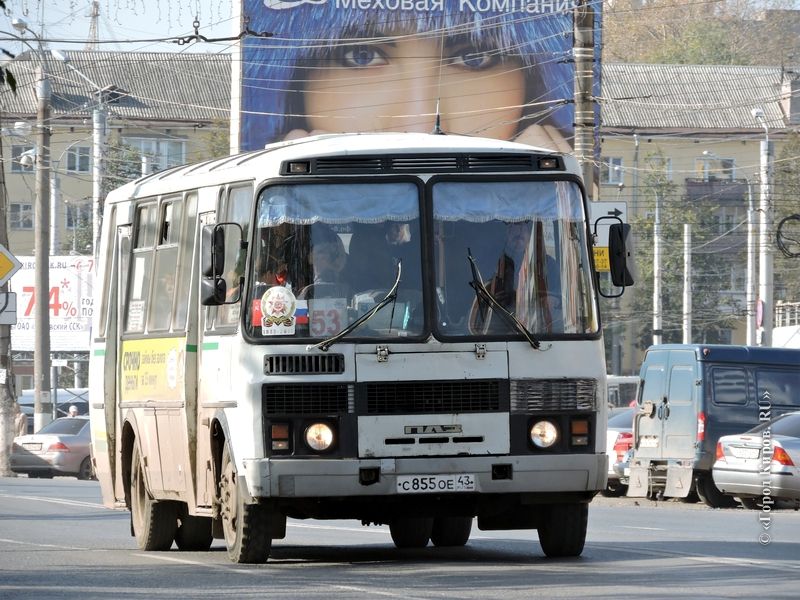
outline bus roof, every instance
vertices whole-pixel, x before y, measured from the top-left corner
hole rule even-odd
[[[278,176],[278,168],[283,161],[300,160],[311,157],[329,157],[377,154],[405,155],[432,152],[462,154],[466,153],[497,154],[521,153],[560,156],[564,162],[567,173],[580,174],[577,163],[573,157],[549,150],[512,142],[486,138],[452,135],[441,135],[418,133],[361,133],[357,134],[328,134],[271,144],[263,149],[171,168],[140,178],[113,191],[106,201],[110,203],[127,200],[133,197],[142,197],[210,186],[221,182],[252,181],[258,178],[265,179]],[[412,168],[408,168],[407,173],[417,172]]]
[[[689,350],[694,352],[697,360],[701,362],[750,363],[758,363],[780,365],[792,365],[800,367],[800,349],[795,349],[730,345],[686,344],[665,344],[652,346],[646,351],[663,350]]]

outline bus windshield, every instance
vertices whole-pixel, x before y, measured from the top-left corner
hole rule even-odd
[[[265,189],[259,196],[254,249],[251,253],[249,305],[246,321],[249,334],[256,338],[282,336],[326,338],[337,334],[383,299],[396,281],[398,263],[402,262],[402,275],[395,300],[353,331],[352,337],[413,337],[423,335],[424,315],[422,296],[422,260],[419,217],[419,186],[409,182],[365,183],[275,185]]]
[[[478,276],[494,299],[533,335],[587,334],[597,332],[598,322],[593,298],[581,193],[577,184],[563,181],[506,181],[441,181],[433,184],[434,258],[437,304],[436,328],[443,337],[485,335],[516,336],[520,334],[499,314],[499,308],[481,300],[475,289],[478,284],[472,268],[474,262]]]

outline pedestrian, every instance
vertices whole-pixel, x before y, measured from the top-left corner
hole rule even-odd
[[[24,412],[22,412],[21,408],[18,402],[14,402],[14,407],[15,418],[14,425],[14,436],[16,437],[28,434],[28,422],[27,417]]]

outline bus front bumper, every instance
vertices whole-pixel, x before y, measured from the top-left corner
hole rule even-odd
[[[519,456],[437,457],[365,459],[244,459],[246,485],[251,498],[298,498],[403,495],[417,491],[409,489],[408,476],[431,476],[473,475],[474,487],[470,491],[480,493],[539,493],[599,491],[606,486],[607,454],[591,454]]]

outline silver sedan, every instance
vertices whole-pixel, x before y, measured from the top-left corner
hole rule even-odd
[[[792,412],[763,423],[743,434],[724,436],[718,442],[712,474],[715,485],[725,494],[738,497],[746,508],[758,508],[768,498],[793,502],[800,505],[800,412]]]
[[[15,437],[13,445],[10,464],[12,472],[26,474],[30,477],[43,477],[48,478],[58,475],[76,476],[80,479],[91,479],[93,475],[90,446],[90,425],[89,418],[85,416],[58,418],[45,426],[38,433]]]

